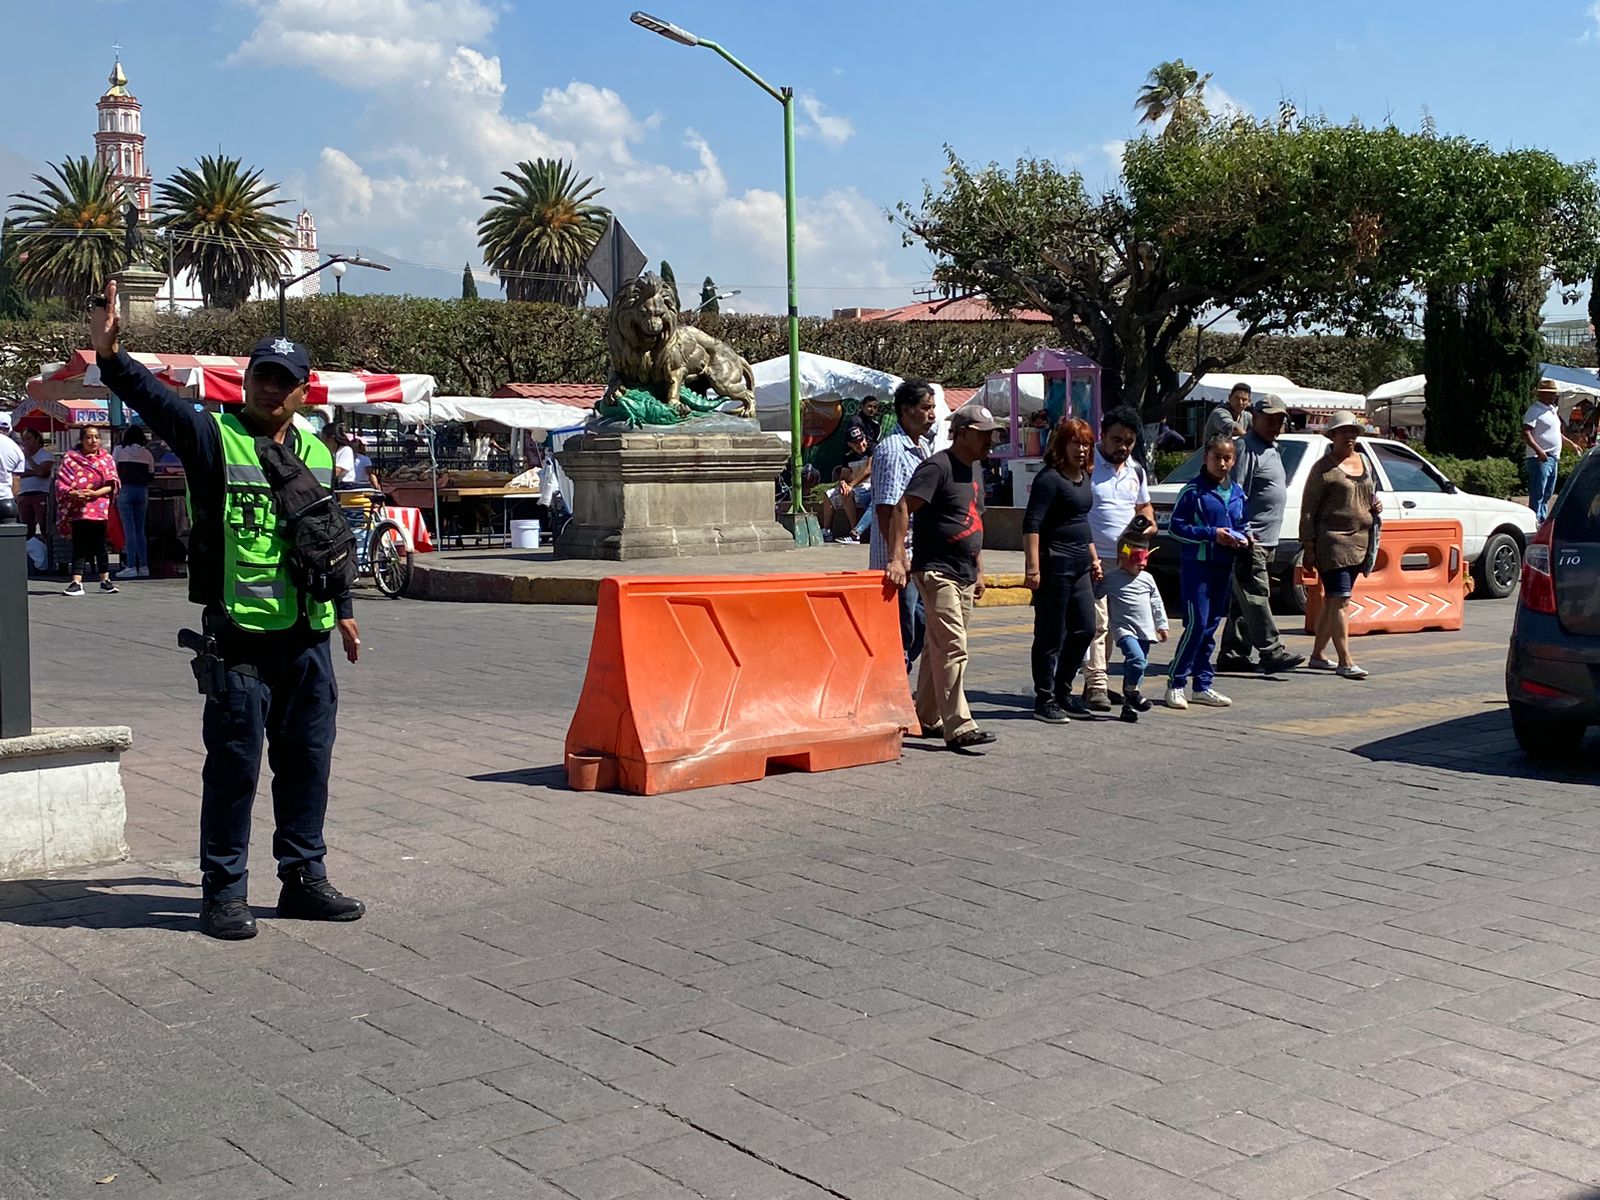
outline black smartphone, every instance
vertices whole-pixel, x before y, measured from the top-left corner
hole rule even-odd
[[[107,302],[104,294],[95,294],[88,297],[87,302],[87,308],[92,309],[103,308],[107,307]]]

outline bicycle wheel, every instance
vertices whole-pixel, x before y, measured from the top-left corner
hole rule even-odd
[[[382,520],[374,526],[367,545],[367,555],[376,585],[383,594],[392,598],[401,595],[409,583],[412,574],[413,554],[400,527],[394,521]]]

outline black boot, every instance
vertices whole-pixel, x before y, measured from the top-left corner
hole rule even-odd
[[[1139,719],[1139,712],[1125,700],[1121,708],[1119,716],[1123,722],[1132,723],[1137,723]]]
[[[365,905],[358,900],[341,894],[325,878],[310,876],[302,867],[285,878],[277,906],[277,916],[287,919],[326,921],[352,921],[360,919],[365,914]]]
[[[217,901],[203,901],[198,922],[202,933],[221,940],[243,940],[255,937],[258,931],[256,922],[245,899],[236,898]]]
[[[1152,707],[1152,702],[1143,696],[1141,688],[1128,688],[1124,694],[1124,706],[1131,708],[1138,713],[1148,712]]]

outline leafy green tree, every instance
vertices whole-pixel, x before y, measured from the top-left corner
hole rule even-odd
[[[697,311],[710,314],[720,314],[720,308],[719,293],[712,277],[708,275],[704,280],[700,297],[700,303]]]
[[[1540,334],[1540,309],[1545,291],[1538,277],[1518,279],[1502,271],[1491,278],[1466,284],[1438,284],[1428,289],[1424,323],[1427,376],[1427,446],[1433,452],[1469,459],[1514,455],[1521,440],[1521,419],[1539,378],[1543,340]]]
[[[478,221],[479,243],[485,262],[504,285],[508,299],[579,305],[586,290],[580,270],[608,226],[610,211],[594,202],[603,189],[593,186],[592,179],[577,179],[572,165],[561,160],[540,159],[518,163],[514,171],[501,172],[507,182],[483,198],[493,203]]]
[[[1091,355],[1102,366],[1105,395],[1139,405],[1150,416],[1169,410],[1193,385],[1179,382],[1179,366],[1196,376],[1238,363],[1258,338],[1275,333],[1320,330],[1393,338],[1416,313],[1417,296],[1432,283],[1489,279],[1502,268],[1523,279],[1531,269],[1565,282],[1586,275],[1600,245],[1590,165],[1567,167],[1540,151],[1497,152],[1466,139],[1298,119],[1287,109],[1274,121],[1203,120],[1163,137],[1142,137],[1124,155],[1125,188],[1093,197],[1079,175],[1039,159],[1024,159],[1010,172],[993,165],[971,170],[952,153],[940,190],[925,186],[921,204],[897,209],[907,242],[922,241],[937,257],[936,279],[987,293],[1002,310],[1031,305],[1051,313],[1060,342]],[[1202,336],[1192,357],[1175,354],[1185,330],[1226,313],[1238,321],[1240,336],[1229,344]]]
[[[0,227],[0,318],[25,319],[31,314],[32,308],[19,277],[20,265],[17,259],[17,236],[14,230],[15,221],[7,218]]]
[[[1169,119],[1167,130],[1180,130],[1206,118],[1207,112],[1204,97],[1205,88],[1212,76],[1208,71],[1203,77],[1194,69],[1189,67],[1181,58],[1161,63],[1151,70],[1134,103],[1134,108],[1140,113],[1139,123],[1158,124],[1164,117]]]
[[[466,300],[478,300],[479,296],[476,281],[471,269],[470,263],[464,265],[463,271],[461,299]]]
[[[13,213],[19,281],[32,297],[61,296],[77,300],[104,287],[106,280],[128,264],[122,208],[128,199],[104,163],[82,156],[50,165],[55,177],[33,176],[41,189],[34,193],[14,193]]]
[[[286,201],[276,197],[278,185],[263,180],[260,169],[245,168],[240,159],[220,155],[199,157],[194,168],[183,167],[158,188],[156,226],[172,240],[172,260],[177,271],[191,271],[198,282],[205,306],[233,308],[243,304],[257,286],[277,283],[289,265],[284,245],[294,232],[292,222],[272,210]]]

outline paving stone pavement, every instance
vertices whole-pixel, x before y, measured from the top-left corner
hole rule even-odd
[[[913,742],[896,764],[652,798],[570,793],[561,785],[561,741],[586,654],[592,609],[362,602],[366,661],[341,671],[343,715],[329,830],[333,879],[371,904],[366,921],[336,928],[276,921],[266,824],[255,843],[262,936],[222,945],[194,934],[199,702],[172,630],[193,618],[177,583],[150,582],[113,597],[60,598],[38,584],[31,605],[38,724],[127,722],[136,734],[126,765],[132,860],[74,877],[0,883],[0,1197],[396,1198],[882,1200],[1215,1200],[1564,1200],[1600,1196],[1600,821],[1591,773],[1537,775],[1517,756],[1499,696],[1509,604],[1473,603],[1464,632],[1359,641],[1367,683],[1308,676],[1227,681],[1234,708],[1046,728],[1019,706],[1026,689],[1027,610],[980,613],[969,682],[979,718],[1003,735],[991,754],[960,757]]]

